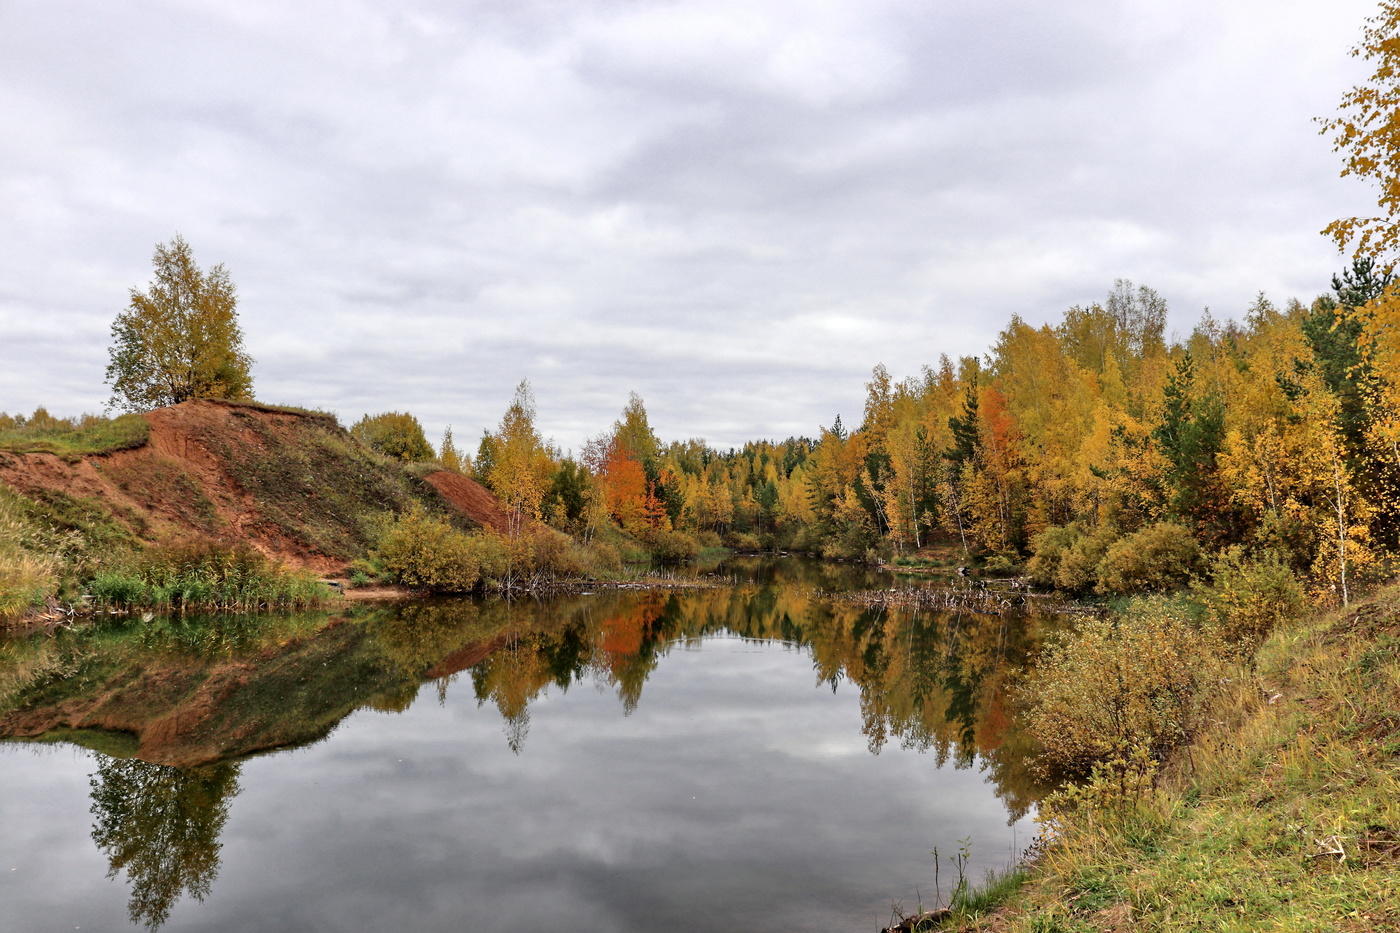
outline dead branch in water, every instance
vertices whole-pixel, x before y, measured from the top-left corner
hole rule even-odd
[[[1008,586],[937,587],[906,586],[887,589],[846,592],[817,592],[820,596],[869,608],[971,612],[994,615],[1015,614],[1075,614],[1092,612],[1089,608],[1066,600],[1057,594],[1035,592],[1011,580]]]

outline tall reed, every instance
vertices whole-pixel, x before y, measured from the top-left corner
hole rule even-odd
[[[309,607],[329,597],[329,590],[314,575],[282,566],[248,547],[204,543],[187,546],[155,549],[133,556],[126,564],[100,570],[87,589],[97,603],[115,607],[147,607],[160,609],[241,611]]]

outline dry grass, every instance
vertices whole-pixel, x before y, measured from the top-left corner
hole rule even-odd
[[[1049,835],[1032,882],[1008,912],[967,927],[1033,933],[1085,933],[1089,931],[1266,930],[1329,931],[1400,930],[1400,589],[1393,589],[1343,615],[1334,613],[1278,631],[1265,641],[1254,668],[1231,668],[1211,712],[1211,727],[1170,763],[1159,780],[1128,791],[1093,783],[1048,805]]]
[[[58,586],[59,561],[55,556],[36,551],[34,545],[36,530],[25,517],[18,499],[0,486],[0,624],[17,618],[43,603]]]

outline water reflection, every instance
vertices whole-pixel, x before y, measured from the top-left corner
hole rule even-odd
[[[518,758],[534,740],[546,758],[553,753],[547,715],[541,714],[538,738],[531,740],[531,710],[552,693],[564,694],[581,685],[612,695],[617,717],[630,717],[647,707],[646,690],[670,654],[716,638],[780,644],[810,662],[813,689],[856,688],[864,746],[874,756],[893,746],[925,753],[937,764],[982,768],[1012,822],[1024,815],[1042,791],[1026,766],[1026,742],[1007,703],[1011,690],[1050,621],[999,616],[870,610],[821,595],[836,589],[888,585],[888,578],[865,569],[786,562],[735,562],[719,570],[733,585],[670,591],[603,590],[548,600],[435,600],[344,613],[212,619],[158,619],[147,625],[116,625],[7,648],[16,665],[0,669],[0,735],[69,740],[122,757],[101,756],[92,783],[93,839],[109,863],[109,878],[124,873],[130,884],[130,920],[153,930],[163,925],[182,896],[203,901],[219,872],[220,836],[239,788],[240,759],[260,751],[321,741],[356,709],[404,712],[429,684],[442,706],[468,689],[475,704],[499,713],[504,745]],[[694,701],[734,709],[736,681],[725,680]]]
[[[800,647],[811,655],[815,685],[849,682],[859,688],[863,730],[870,753],[877,754],[890,742],[932,754],[937,764],[984,765],[1014,820],[1023,816],[1042,790],[1025,764],[1025,738],[1016,727],[1007,702],[1027,656],[1043,633],[1044,621],[972,614],[894,612],[864,609],[785,585],[747,585],[739,587],[665,593],[608,593],[535,603],[444,601],[406,606],[377,620],[370,626],[384,654],[436,681],[440,697],[467,670],[478,702],[493,704],[504,718],[509,745],[518,752],[528,736],[529,705],[552,687],[565,692],[576,683],[600,684],[614,692],[625,716],[641,704],[647,679],[670,651],[712,635],[728,634]]]
[[[102,758],[91,782],[93,841],[109,861],[109,879],[125,871],[131,890],[128,911],[130,921],[155,931],[167,920],[174,905],[184,894],[203,902],[218,875],[221,832],[228,817],[230,802],[239,793],[237,763],[185,770],[138,760]]]

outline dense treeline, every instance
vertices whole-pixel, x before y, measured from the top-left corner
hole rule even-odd
[[[1334,294],[1278,307],[1261,294],[1240,320],[1217,321],[1208,311],[1185,339],[1166,340],[1166,303],[1152,289],[1119,281],[1103,303],[1069,309],[1057,324],[1034,327],[1014,316],[985,357],[941,358],[918,375],[897,382],[881,364],[872,371],[859,427],[848,431],[839,417],[817,437],[755,442],[721,453],[696,440],[663,444],[650,429],[643,401],[634,394],[610,431],[590,440],[578,458],[564,457],[536,431],[534,400],[524,382],[497,429],[485,433],[473,459],[446,442],[440,457],[485,483],[507,503],[517,524],[540,520],[587,541],[619,530],[661,556],[685,557],[704,546],[779,547],[850,559],[886,558],[938,544],[1002,570],[1024,564],[1037,582],[1076,592],[1125,592],[1168,588],[1187,580],[1212,554],[1271,556],[1345,602],[1359,581],[1380,571],[1400,540],[1396,509],[1400,467],[1388,399],[1397,389],[1374,359],[1364,307],[1386,284],[1363,259],[1334,281]]]

